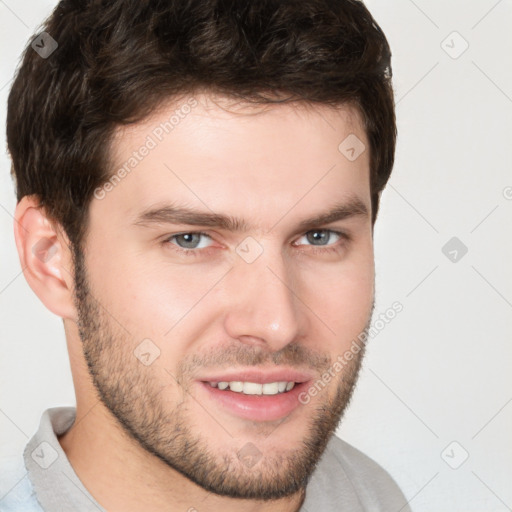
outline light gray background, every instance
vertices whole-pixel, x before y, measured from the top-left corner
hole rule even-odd
[[[387,469],[402,487],[414,511],[512,511],[512,384],[512,276],[511,265],[512,175],[511,171],[512,79],[510,60],[512,53],[512,2],[504,0],[454,1],[371,0],[366,3],[387,35],[392,48],[399,134],[395,169],[384,195],[375,234],[377,283],[376,316],[398,299],[405,309],[371,341],[361,380],[338,435],[370,455]],[[1,336],[0,455],[19,451],[37,427],[42,411],[48,407],[75,403],[61,320],[46,310],[25,282],[15,249],[12,225],[15,200],[6,151],[0,152],[0,316]],[[2,62],[0,80],[0,102],[3,141],[6,98],[21,49],[56,2],[0,0]],[[455,236],[469,249],[457,262],[450,261],[441,248]]]

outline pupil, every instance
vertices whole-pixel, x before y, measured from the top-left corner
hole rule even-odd
[[[199,235],[195,233],[188,233],[177,236],[177,239],[179,243],[182,247],[189,248],[195,248],[197,245],[199,241]]]
[[[316,245],[326,245],[329,240],[329,235],[327,231],[323,230],[319,231],[315,231],[308,233],[307,238],[308,238],[308,242],[312,243]]]

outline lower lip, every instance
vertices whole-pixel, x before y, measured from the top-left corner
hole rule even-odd
[[[292,390],[284,393],[273,395],[248,395],[227,390],[220,390],[211,386],[205,382],[199,382],[209,395],[213,399],[229,411],[242,418],[254,421],[273,421],[281,419],[289,415],[302,404],[298,399],[301,392],[307,388],[307,382],[296,384]]]

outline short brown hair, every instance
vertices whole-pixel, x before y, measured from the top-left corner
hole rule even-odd
[[[391,53],[384,34],[360,0],[62,0],[42,28],[58,43],[58,49],[44,59],[28,44],[8,98],[7,137],[18,201],[24,196],[35,194],[50,217],[61,224],[73,245],[79,246],[87,230],[88,208],[95,189],[107,181],[113,171],[109,166],[109,145],[116,127],[142,120],[165,100],[201,89],[256,103],[299,101],[336,106],[347,103],[356,105],[361,113],[370,146],[370,180],[373,224],[377,216],[380,193],[387,182],[393,166],[396,137],[396,127],[390,63]]]

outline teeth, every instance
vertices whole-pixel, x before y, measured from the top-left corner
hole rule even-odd
[[[266,395],[274,395],[278,393],[279,389],[279,383],[275,382],[273,383],[267,383],[263,384],[262,389],[262,393]]]
[[[232,381],[230,382],[222,381],[220,382],[208,382],[213,387],[217,387],[221,390],[225,390],[229,388],[231,391],[251,395],[273,395],[289,391],[294,388],[296,382],[287,382],[285,381],[261,384],[252,382]]]
[[[231,391],[238,392],[243,392],[244,385],[243,382],[239,381],[231,381],[233,382],[229,382],[229,387]]]
[[[247,382],[246,381],[243,385],[243,391],[241,391],[245,394],[256,395],[261,395],[262,393],[262,384]]]

